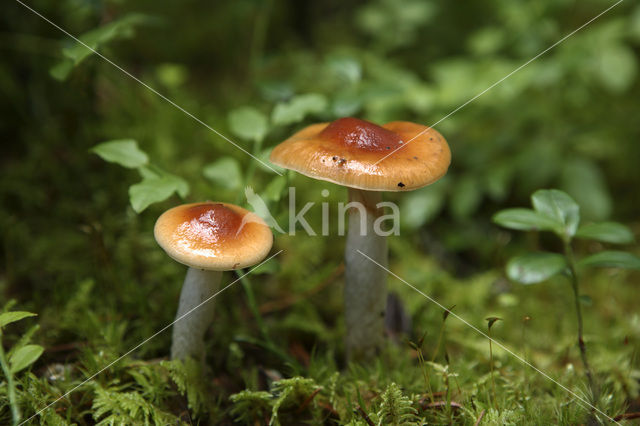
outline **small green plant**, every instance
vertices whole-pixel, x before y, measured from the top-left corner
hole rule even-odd
[[[396,426],[417,424],[420,420],[416,409],[411,398],[405,395],[397,384],[391,383],[381,395],[381,403],[379,411],[377,413],[378,425],[391,425]]]
[[[118,164],[123,167],[137,170],[143,180],[130,186],[129,191],[130,202],[136,213],[140,213],[153,203],[163,201],[175,193],[184,199],[190,192],[189,184],[184,179],[163,170],[150,162],[147,154],[139,148],[137,141],[130,139],[122,139],[104,142],[92,147],[91,151],[99,156],[105,161]]]
[[[434,394],[431,385],[431,379],[429,373],[428,366],[425,360],[423,351],[422,347],[427,333],[425,332],[421,338],[415,343],[410,341],[408,342],[409,346],[416,351],[418,357],[418,361],[422,372],[427,392],[428,390],[429,397],[432,403],[434,402]]]
[[[3,333],[4,328],[8,325],[26,318],[35,316],[38,314],[22,311],[9,311],[12,303],[10,302],[5,308],[5,312],[0,314],[0,363],[6,384],[0,383],[0,394],[6,393],[11,410],[12,424],[15,425],[19,424],[21,420],[21,415],[18,402],[15,375],[31,365],[41,356],[44,350],[42,346],[29,343],[31,335],[37,330],[38,326],[36,325],[26,332],[20,340],[7,351],[5,352],[2,341]]]
[[[583,337],[583,324],[581,304],[588,299],[580,294],[579,269],[589,267],[640,269],[640,258],[628,252],[607,250],[576,260],[572,244],[575,239],[585,239],[614,244],[626,244],[634,242],[634,236],[630,229],[623,225],[615,222],[594,223],[580,226],[580,207],[568,194],[558,190],[537,190],[531,197],[533,209],[517,208],[503,210],[494,215],[493,220],[497,224],[510,229],[526,231],[550,231],[559,237],[563,244],[563,253],[539,252],[528,253],[514,257],[507,263],[506,271],[509,278],[523,284],[535,284],[546,280],[556,275],[563,275],[568,277],[572,287],[577,318],[578,345],[594,404],[598,399],[598,389],[588,360],[586,348]]]
[[[501,318],[495,317],[486,318],[487,323],[487,327],[489,339],[489,344],[490,366],[490,371],[492,391],[492,397],[493,403],[496,409],[498,409],[497,405],[495,385],[493,353],[492,348],[491,330],[494,323],[501,320]]]

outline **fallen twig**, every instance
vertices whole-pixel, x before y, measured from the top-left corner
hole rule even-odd
[[[474,426],[479,426],[484,416],[486,411],[483,409],[480,414],[478,418],[474,424]]]
[[[430,403],[424,404],[422,405],[423,410],[430,409],[434,409],[443,408],[448,406],[459,409],[464,407],[462,405],[454,401],[449,402],[442,400],[438,400],[440,401],[435,401]]]
[[[612,419],[615,421],[625,420],[636,419],[640,418],[640,412],[632,412],[630,413],[624,413],[616,416]]]
[[[319,387],[310,394],[297,410],[297,413],[301,413],[311,402],[321,390],[323,388]]]
[[[368,415],[362,408],[359,404],[356,410],[362,417],[369,426],[375,426],[375,425]]]

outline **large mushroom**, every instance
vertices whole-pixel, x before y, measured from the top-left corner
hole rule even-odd
[[[353,118],[342,118],[330,123],[313,124],[296,133],[273,149],[270,159],[276,165],[293,170],[310,177],[349,187],[349,201],[363,204],[364,209],[350,209],[345,255],[345,283],[344,296],[347,358],[353,360],[367,360],[373,358],[381,347],[384,337],[384,321],[386,297],[386,271],[357,252],[360,251],[385,267],[388,259],[386,236],[377,234],[374,228],[375,220],[383,214],[378,204],[381,200],[381,191],[410,191],[430,184],[441,178],[446,172],[450,163],[451,154],[445,139],[435,130],[429,127],[409,122],[396,121],[380,126],[364,120]]]
[[[204,353],[204,334],[212,322],[214,303],[210,300],[218,289],[223,271],[239,269],[255,265],[265,258],[272,246],[273,237],[270,229],[260,217],[236,205],[218,202],[202,202],[182,205],[169,209],[158,218],[154,228],[154,234],[157,242],[171,258],[189,267],[181,292],[178,309],[173,327],[173,337],[171,351],[171,359],[184,359],[190,356],[203,361]]]

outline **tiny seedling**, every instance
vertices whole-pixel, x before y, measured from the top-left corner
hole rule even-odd
[[[431,362],[435,362],[435,360],[439,352],[440,346],[442,342],[444,335],[446,321],[448,317],[455,305],[454,305],[444,311],[442,318],[442,322],[439,333],[434,352],[431,359]],[[449,361],[448,356],[446,349],[446,338],[445,340],[444,348],[445,360],[448,362]]]
[[[425,331],[422,336],[417,343],[412,342],[408,341],[409,346],[417,352],[418,359],[423,375],[426,387],[428,391],[431,402],[434,403],[434,394],[431,385],[431,380],[427,366],[424,357],[423,349],[422,349],[427,332]]]
[[[509,278],[523,284],[535,284],[546,280],[556,275],[564,275],[569,279],[573,292],[577,319],[578,343],[582,360],[594,405],[598,398],[598,391],[588,359],[586,348],[583,338],[583,325],[581,305],[584,298],[580,294],[578,270],[582,268],[593,267],[640,269],[640,258],[630,253],[622,251],[606,250],[588,256],[576,261],[572,245],[574,239],[587,239],[612,244],[628,244],[634,242],[634,236],[630,229],[620,223],[612,222],[593,223],[580,226],[579,206],[569,195],[559,190],[537,190],[531,197],[533,209],[517,208],[503,210],[494,215],[493,221],[506,228],[525,231],[550,231],[559,237],[563,244],[563,253],[539,252],[528,253],[514,257],[507,263],[506,271]]]
[[[502,319],[494,316],[486,318],[488,330],[489,342],[490,368],[490,372],[492,388],[492,397],[493,403],[496,409],[498,409],[497,404],[495,387],[494,370],[494,364],[493,359],[492,346],[491,329],[495,322],[496,322]]]

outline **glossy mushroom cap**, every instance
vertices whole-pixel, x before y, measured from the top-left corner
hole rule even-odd
[[[194,268],[221,271],[247,267],[258,263],[266,256],[272,247],[273,237],[270,229],[260,217],[236,205],[217,202],[204,202],[177,206],[163,213],[156,222],[154,229],[155,239],[170,257],[181,263]]]
[[[435,130],[429,127],[409,122],[398,121],[379,126],[364,120],[353,118],[342,118],[330,123],[313,124],[298,132],[274,148],[270,157],[271,162],[279,166],[299,172],[307,176],[349,187],[372,191],[402,191],[413,190],[437,181],[446,173],[451,159],[451,154],[445,139]]]

